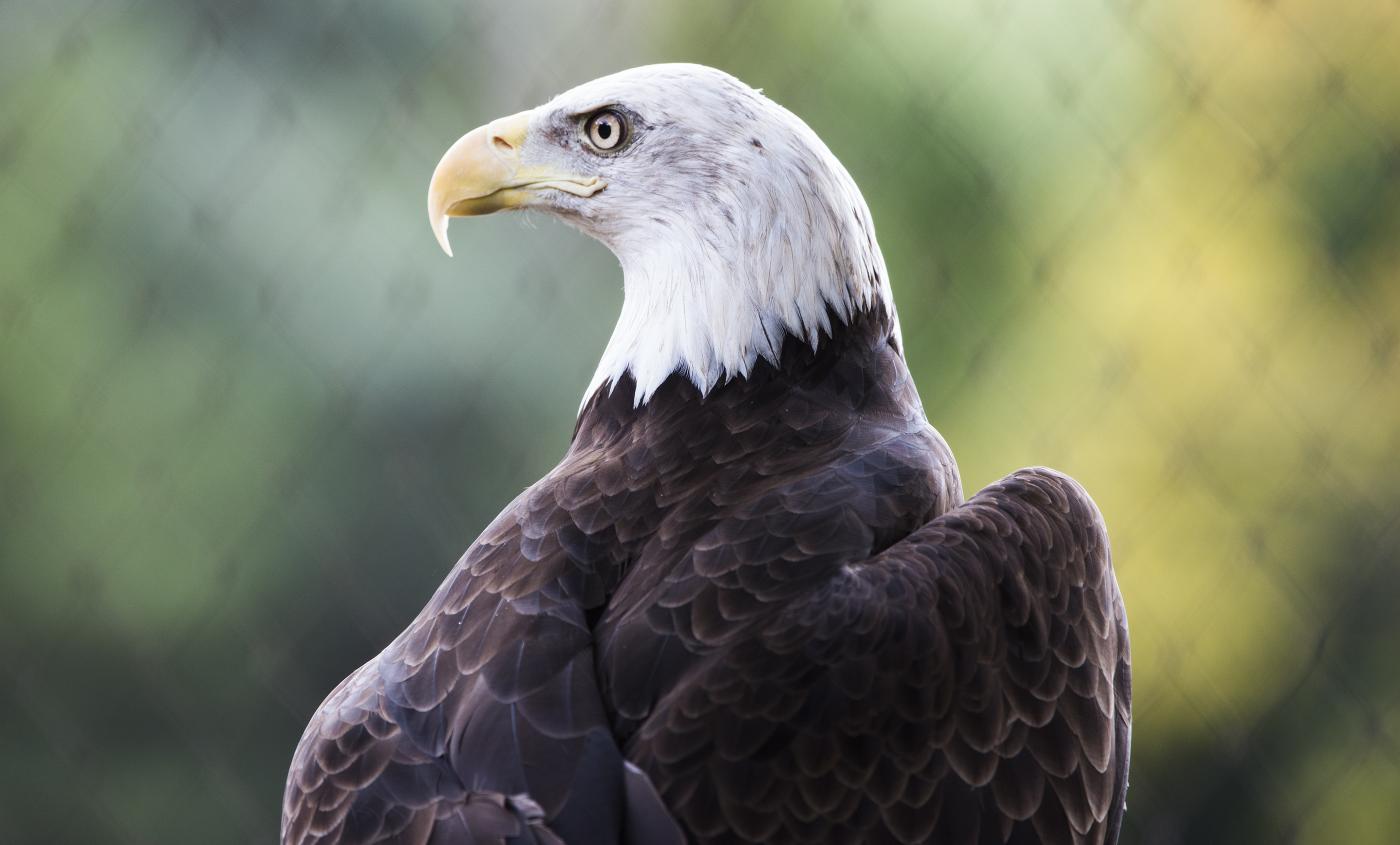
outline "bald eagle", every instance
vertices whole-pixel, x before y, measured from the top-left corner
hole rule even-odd
[[[528,208],[555,216],[603,242],[621,261],[625,293],[619,320],[587,389],[567,454],[488,525],[404,633],[334,689],[312,718],[293,757],[283,802],[283,843],[1042,843],[1115,843],[1124,812],[1130,741],[1130,661],[1126,619],[1099,510],[1076,481],[1043,467],[1017,471],[964,502],[954,457],[925,415],[905,360],[889,280],[867,206],[850,175],[805,123],[758,91],[715,69],[661,64],[606,76],[464,135],[442,157],[428,187],[429,220],[445,251],[448,218]]]

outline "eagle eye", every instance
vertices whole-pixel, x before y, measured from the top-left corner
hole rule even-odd
[[[587,119],[584,129],[588,142],[599,151],[611,151],[616,149],[626,140],[628,129],[625,119],[619,112],[611,109],[604,109],[593,114]]]

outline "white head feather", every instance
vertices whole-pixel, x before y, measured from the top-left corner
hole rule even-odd
[[[620,317],[584,398],[630,372],[636,382],[635,404],[644,404],[669,375],[681,371],[703,393],[730,378],[747,375],[760,357],[776,363],[786,332],[815,345],[829,329],[828,309],[843,320],[880,302],[895,317],[886,271],[867,204],[847,171],[810,128],[789,111],[726,73],[700,65],[670,64],[636,68],[580,85],[533,111],[522,158],[604,178],[607,188],[587,198],[558,192],[544,208],[607,245],[618,258],[624,273],[624,301]],[[580,121],[605,106],[618,110],[631,122],[628,141],[613,155],[600,155],[579,133]]]

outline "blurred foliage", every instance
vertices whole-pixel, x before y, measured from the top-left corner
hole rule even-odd
[[[970,492],[1022,464],[1052,464],[1084,481],[1106,513],[1133,630],[1136,693],[1133,773],[1126,843],[1400,841],[1400,566],[1400,365],[1400,5],[1392,0],[1174,2],[1151,0],[609,4],[8,2],[0,3],[0,758],[0,840],[26,842],[268,841],[274,836],[286,764],[303,724],[330,687],[399,632],[488,519],[557,460],[621,297],[616,263],[602,248],[555,224],[500,217],[458,225],[455,263],[438,254],[423,216],[423,189],[438,155],[464,130],[609,71],[659,60],[695,60],[728,69],[804,116],[852,171],[872,205],[896,289],[908,350],[930,417],[955,448]]]

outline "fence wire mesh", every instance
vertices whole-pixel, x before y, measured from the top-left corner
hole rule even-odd
[[[422,192],[437,157],[462,131],[614,69],[667,59],[727,68],[806,118],[851,170],[871,204],[895,285],[909,356],[930,416],[957,453],[969,492],[1023,464],[1051,464],[1080,478],[1106,513],[1132,624],[1136,686],[1133,772],[1124,842],[1400,842],[1400,480],[1400,2],[1134,0],[645,4],[274,2],[0,3],[0,745],[0,840],[18,842],[267,841],[274,837],[285,767],[302,726],[328,689],[400,631],[487,520],[563,453],[575,410],[621,298],[617,267],[603,249],[555,225],[493,218],[457,228],[457,261],[439,256],[423,219]]]

